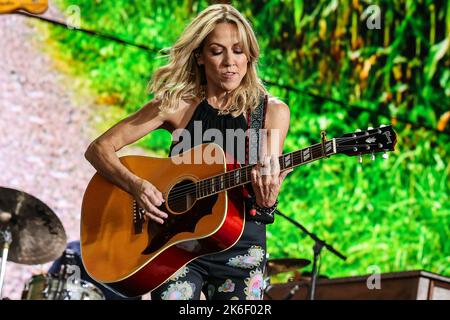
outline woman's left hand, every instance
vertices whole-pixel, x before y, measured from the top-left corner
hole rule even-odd
[[[270,207],[274,205],[277,199],[282,183],[288,174],[294,170],[292,168],[280,172],[280,166],[277,154],[270,156],[264,156],[262,163],[259,163],[252,168],[251,175],[251,182],[256,198],[256,204],[261,207]]]

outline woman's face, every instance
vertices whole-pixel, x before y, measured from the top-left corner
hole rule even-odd
[[[239,41],[239,35],[237,27],[234,23],[219,23],[206,39],[203,49],[197,62],[204,65],[208,87],[214,91],[220,90],[227,91],[231,91],[237,88],[240,84],[247,71],[247,66],[248,60]]]

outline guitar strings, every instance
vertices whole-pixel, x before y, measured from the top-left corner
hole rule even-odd
[[[207,185],[203,186],[201,185],[203,181],[211,179],[215,177],[223,175],[224,174],[220,174],[203,180],[198,181],[195,186],[184,186],[176,187],[171,191],[179,193],[188,190],[192,191],[195,187],[195,189],[200,188],[207,187]],[[309,148],[312,154],[322,149],[322,144],[317,144],[313,145]],[[362,136],[358,136],[357,137],[339,138],[335,138],[341,143],[344,141],[356,140]],[[305,149],[302,149],[291,153],[289,153],[293,156],[294,160],[298,160],[299,153]],[[349,146],[342,147],[338,146],[337,149],[341,151],[346,148],[353,147]],[[233,170],[226,173],[225,174],[238,170],[242,170],[246,167],[244,167],[237,169]],[[225,181],[229,183],[233,177],[227,177]],[[365,138],[378,133],[371,133],[373,134],[364,135]],[[368,146],[367,145],[358,145],[359,147]],[[182,194],[183,197],[186,194]],[[188,192],[191,193],[193,192]]]
[[[201,186],[202,182],[203,182],[210,179],[224,175],[228,175],[229,176],[225,178],[224,184],[231,182],[231,180],[235,178],[232,174],[232,173],[239,170],[249,170],[247,169],[254,167],[252,166],[247,166],[229,171],[221,174],[197,181],[196,183],[198,188],[206,187],[206,184],[205,186]],[[186,188],[193,189],[196,187],[191,185],[192,186],[186,186],[174,187],[171,192],[178,192]],[[300,155],[295,155],[296,154],[292,153],[294,160],[294,161],[299,159]],[[315,146],[315,147],[312,151],[312,153],[319,150],[319,148],[317,148],[322,146]],[[311,148],[314,146],[310,147]]]
[[[196,182],[195,186],[186,186],[174,187],[171,192],[182,193],[180,196],[184,197],[187,194],[193,193],[192,190],[200,188],[207,188],[207,185],[201,187],[202,181],[208,180],[222,175],[224,175],[220,174],[215,176],[204,179]],[[367,138],[373,135],[382,133],[380,131],[364,135],[351,136],[343,138],[335,138],[336,142],[340,143],[347,142],[353,140],[357,140],[361,138]],[[311,154],[315,152],[322,149],[322,143],[318,143],[309,147]],[[299,155],[295,153],[300,153],[307,148],[301,149],[290,153],[293,157],[295,161]],[[341,151],[347,148],[354,147],[357,145],[352,146],[344,146],[346,147],[337,146],[337,150]],[[244,167],[237,169],[224,173],[225,174],[238,170],[242,170],[246,167]],[[227,177],[225,182],[230,182],[233,177]],[[364,146],[368,146],[367,145],[358,145],[360,147]],[[279,157],[279,158],[287,155],[286,154]],[[328,142],[332,140],[327,140]],[[177,197],[173,197],[173,199]],[[189,190],[189,192],[186,191]]]
[[[197,196],[197,190],[202,191],[202,190],[207,192],[210,184],[206,182],[206,181],[215,177],[211,177],[203,180],[197,181],[195,185],[175,187],[170,193],[175,192],[174,196],[170,198],[173,202],[178,196],[184,198],[188,194],[193,194],[195,190],[195,196]],[[223,182],[224,184],[232,182],[230,181],[235,178],[231,173],[238,170],[243,171],[245,167],[246,169],[244,170],[248,171],[249,166],[240,168],[224,173],[228,175]],[[292,153],[294,162],[301,157],[301,151],[305,149],[301,149]],[[317,144],[310,147],[311,153],[317,152],[318,150],[322,148],[322,144]],[[341,151],[353,146],[346,146],[342,147],[338,146],[337,150]],[[365,144],[363,145],[356,145],[359,147],[364,147],[377,144]],[[355,140],[355,137],[344,139],[347,140]],[[370,135],[366,135],[363,137],[367,137]],[[248,172],[245,173],[247,177]],[[341,138],[335,138],[338,139],[343,139]],[[370,150],[365,150],[366,152]],[[219,176],[225,174],[220,174]],[[204,184],[202,187],[202,182]],[[225,189],[230,189],[229,187]],[[221,190],[216,192],[223,191]]]
[[[185,200],[183,199],[189,194],[194,194],[197,198],[197,190],[200,194],[202,190],[207,194],[210,188],[211,183],[205,182],[215,177],[211,177],[206,179],[198,181],[193,185],[174,187],[170,193],[175,195],[169,197],[170,203],[178,203]],[[253,167],[247,166],[227,172],[216,176],[227,175],[224,180],[221,181],[221,184],[225,185],[229,185],[232,180],[234,180],[234,175],[230,173],[237,171],[237,170],[246,171],[245,176],[249,175],[248,170]],[[300,159],[301,161],[301,153],[302,149],[291,153],[293,161],[294,162]],[[310,146],[311,153],[317,152],[317,151],[322,149],[322,145],[321,144],[317,145]],[[211,193],[211,195],[243,184],[249,183],[248,181],[243,183],[214,192]],[[337,150],[341,151],[353,146],[343,146],[345,147],[338,146]],[[354,145],[356,146],[361,147],[374,146],[378,144],[365,144],[363,145]],[[355,140],[355,138],[348,138],[347,140]],[[317,160],[323,157],[319,157],[311,160]],[[365,153],[371,150],[364,150]],[[287,167],[282,170],[290,168],[291,167]],[[368,135],[364,136],[368,138]],[[336,139],[342,139],[341,137]],[[167,195],[164,192],[163,195]],[[302,163],[298,164],[301,165]]]
[[[195,185],[175,187],[177,188],[172,190],[175,194],[169,198],[170,202],[174,203],[178,198],[184,198],[188,194],[194,194],[197,198],[197,190],[201,195],[202,191],[210,194],[209,189],[211,188],[212,184],[206,182],[206,180],[199,180]],[[224,185],[229,184],[234,178],[230,173],[236,170],[232,170],[224,174],[229,174],[225,179],[225,181],[221,181]],[[248,181],[243,183],[238,184],[232,187],[227,187],[222,190],[222,188],[218,188],[217,187],[218,191],[210,193],[212,194],[233,188],[238,186],[244,184],[248,183]],[[248,176],[250,167],[244,167],[237,170],[246,171],[245,175]],[[300,155],[292,157],[294,162],[300,159]],[[312,160],[316,160],[320,158],[316,158]],[[307,162],[303,162],[304,165]],[[289,167],[284,168],[288,169]]]

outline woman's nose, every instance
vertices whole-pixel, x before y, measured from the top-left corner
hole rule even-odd
[[[224,55],[224,59],[223,62],[225,66],[228,66],[236,64],[234,62],[232,53],[228,52],[227,51]]]

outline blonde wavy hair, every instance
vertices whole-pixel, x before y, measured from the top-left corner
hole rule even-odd
[[[229,93],[229,108],[220,112],[224,114],[231,114],[235,117],[248,110],[254,111],[262,94],[268,93],[257,73],[257,66],[260,50],[253,30],[250,24],[239,11],[230,5],[217,4],[209,6],[198,15],[185,29],[167,55],[168,63],[157,70],[154,74],[149,85],[149,89],[160,103],[159,110],[164,113],[174,113],[178,108],[181,100],[190,101],[199,97],[204,98],[206,78],[204,72],[204,68],[198,65],[196,56],[200,51],[206,38],[214,29],[218,23],[234,23],[237,27],[242,48],[248,59],[248,65],[247,72],[238,87]]]

